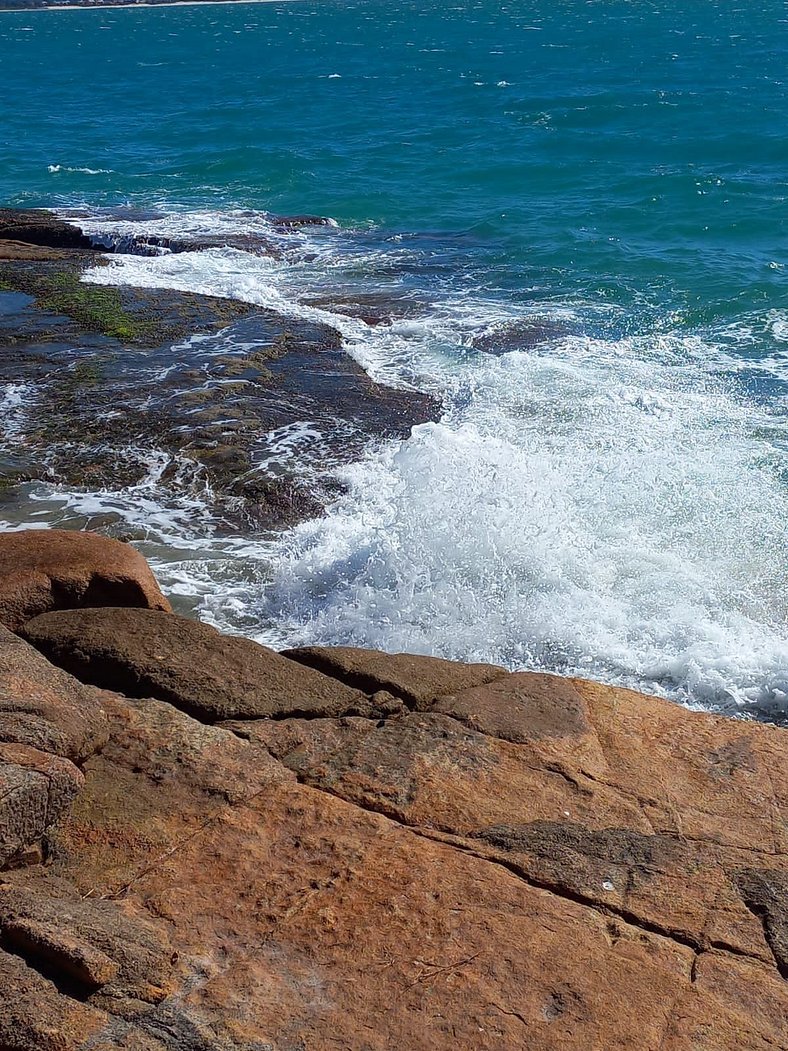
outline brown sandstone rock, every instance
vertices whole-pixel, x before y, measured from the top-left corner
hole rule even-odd
[[[116,842],[112,875],[95,890],[167,919],[181,961],[198,961],[199,981],[186,981],[177,1002],[182,1031],[200,1020],[210,1025],[217,1047],[262,1046],[316,1049],[452,1048],[609,1049],[771,1048],[787,1046],[778,1019],[788,1000],[769,961],[748,956],[749,971],[738,976],[730,993],[708,984],[700,992],[692,978],[697,960],[717,964],[745,959],[710,945],[703,953],[667,931],[661,933],[574,898],[569,888],[545,889],[494,857],[484,858],[463,840],[441,842],[428,828],[409,828],[321,792],[282,779],[236,805],[212,808],[197,830],[183,816],[184,788],[174,779],[155,800],[141,775],[130,778],[155,812],[166,841],[177,847],[155,864],[141,858],[132,840]],[[92,886],[97,871],[86,856],[95,851],[109,814],[96,806],[116,772],[103,755],[74,816],[63,832],[57,869],[79,883],[86,866]],[[764,983],[779,999],[753,1019],[742,1004],[749,992],[762,1004]]]
[[[556,676],[533,673],[512,674],[474,689],[465,689],[457,695],[441,697],[430,706],[430,710],[451,716],[479,731],[504,740],[523,743],[530,740],[559,737],[583,736],[591,732],[585,705],[570,680]]]
[[[367,693],[383,690],[388,691],[413,705],[421,705],[443,694],[453,693],[490,682],[505,675],[505,669],[485,664],[464,664],[433,657],[403,653],[393,654],[350,647],[307,647],[282,651],[284,656],[318,670]]]
[[[12,240],[0,240],[0,261],[47,261],[68,258],[69,254],[68,250],[59,248],[48,247]]]
[[[268,680],[277,718],[247,718],[206,726],[163,701],[103,695],[108,742],[84,762],[85,788],[53,830],[48,867],[0,873],[0,1046],[20,1051],[111,1051],[389,1051],[457,1051],[788,1051],[788,984],[784,977],[788,732],[775,728],[692,713],[655,698],[574,680],[519,674],[482,681],[474,670],[426,665],[424,689],[400,659],[374,654],[367,690],[384,688],[427,711],[408,711],[389,694],[350,700],[349,707],[317,700],[306,716],[297,684],[308,669],[279,657]],[[131,670],[148,646],[145,682],[164,683],[168,665],[187,697],[203,665],[235,676],[246,659],[248,697],[268,658],[245,649],[224,666],[216,655],[229,642],[200,626],[179,636],[180,617],[119,610],[128,624],[169,624],[160,644],[152,627],[141,628],[124,659]],[[64,622],[63,652],[71,652],[91,625],[129,646],[111,609],[40,617],[42,639]]]
[[[137,609],[87,609],[49,613],[26,624],[23,636],[55,663],[82,680],[134,697],[158,697],[206,722],[235,718],[280,717],[286,715],[339,715],[365,702],[363,695],[322,674],[305,667],[247,639],[223,635],[207,625],[178,616]]]
[[[788,790],[788,758],[784,731],[689,713],[667,702],[593,684],[535,675],[529,692],[525,673],[435,703],[484,725],[484,735],[438,713],[412,714],[361,734],[347,729],[345,744],[322,747],[314,739],[299,750],[292,742],[283,760],[310,784],[411,825],[478,840],[473,851],[504,862],[538,885],[552,888],[655,930],[671,931],[689,946],[723,944],[781,967],[781,934],[786,928],[777,888],[786,856],[784,812]],[[749,901],[741,878],[733,875],[747,857],[768,871],[748,879]],[[509,682],[512,706],[501,727],[503,741],[492,736]],[[545,703],[550,682],[554,683],[554,718],[546,723]],[[738,757],[720,777],[720,756]],[[541,703],[530,713],[525,701],[530,692]],[[643,753],[638,765],[626,764],[635,752]],[[747,848],[738,833],[754,834]],[[315,737],[323,728],[317,724],[305,731]],[[697,743],[692,754],[685,750],[691,739]]]
[[[20,957],[0,949],[0,1046],[6,1051],[76,1051],[105,1024],[106,1017],[103,1013],[59,992],[54,984],[24,962]]]
[[[103,694],[78,682],[52,665],[33,648],[0,626],[0,867],[41,857],[44,839],[48,830],[62,816],[81,788],[84,778],[73,762],[84,761],[107,741],[107,722],[103,707]]]
[[[31,646],[0,626],[0,742],[20,744],[77,761],[84,760],[106,742],[107,722],[103,709],[103,696],[99,691],[83,685],[50,663]]]
[[[788,981],[788,871],[742,869],[735,873],[734,881],[747,906],[761,921],[766,939],[775,961],[778,970],[782,977]]]
[[[76,985],[91,989],[104,986],[118,974],[119,965],[103,952],[81,939],[69,933],[63,933],[58,925],[13,916],[6,919],[0,919],[0,926],[5,943],[14,951],[23,956],[32,957],[58,973],[65,980],[73,981]],[[5,904],[0,895],[0,913]]]
[[[60,219],[52,212],[44,210],[32,210],[0,209],[0,240],[17,241],[50,248],[69,249],[92,249],[93,245],[89,238],[76,227]]]
[[[200,979],[177,1000],[178,1026],[197,1049],[196,1024],[209,1024],[216,1047],[327,1048],[501,1048],[671,1051],[788,1048],[788,994],[755,899],[774,909],[776,880],[786,869],[785,854],[770,849],[767,864],[759,839],[745,846],[685,839],[680,832],[682,817],[704,812],[712,829],[723,813],[736,825],[759,813],[770,824],[781,798],[744,799],[758,777],[785,773],[785,733],[772,728],[696,715],[655,699],[574,681],[512,676],[512,716],[496,737],[506,679],[499,680],[487,711],[476,688],[436,703],[452,705],[465,724],[443,712],[405,713],[378,722],[358,717],[235,721],[228,731],[204,726],[176,762],[172,743],[183,739],[191,720],[145,700],[131,707],[107,748],[88,763],[88,785],[58,837],[57,869],[76,884],[167,919],[181,961],[199,960]],[[147,845],[138,833],[123,835],[125,799],[135,799],[132,828],[156,828],[157,842]],[[654,778],[654,763],[661,764],[660,783],[644,803],[635,790],[639,778]],[[740,890],[746,865],[768,871],[768,893],[757,881]],[[648,759],[648,772],[624,760],[636,740]],[[244,760],[262,776],[243,795]],[[701,748],[689,756],[682,741],[695,737]],[[217,798],[223,775],[237,788]],[[484,721],[485,732],[470,728],[468,713]],[[553,687],[554,718],[546,705]]]
[[[145,559],[132,546],[92,533],[61,530],[27,530],[0,534],[0,622],[15,631],[31,618],[50,610],[94,606],[129,606],[169,611],[169,603],[162,594]]]
[[[245,720],[229,721],[219,724],[243,740],[254,742],[264,747],[268,753],[289,770],[296,774],[313,768],[316,764],[344,747],[360,746],[361,739],[376,729],[379,721],[364,717],[343,717],[339,719],[311,719],[291,718],[279,720]]]
[[[132,1016],[146,1009],[143,1005],[159,1003],[177,988],[166,925],[137,916],[129,917],[114,903],[82,896],[71,883],[38,872],[34,874],[18,870],[0,877],[0,936],[3,946],[60,983],[63,988],[82,998],[91,996],[91,1003]]]
[[[83,779],[79,770],[70,761],[21,745],[0,744],[0,868],[23,858],[31,852],[36,857],[45,832],[64,812],[82,787]]]

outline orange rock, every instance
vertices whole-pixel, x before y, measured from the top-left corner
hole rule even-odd
[[[61,530],[27,530],[0,534],[0,623],[15,631],[33,617],[51,610],[95,606],[130,606],[169,611],[171,606],[161,592],[145,559],[132,546],[93,533]]]
[[[41,857],[47,831],[76,797],[85,779],[75,763],[86,759],[107,741],[107,721],[103,709],[104,696],[101,692],[83,685],[51,664],[31,647],[6,629],[0,626],[0,867],[27,859]]]
[[[0,1046],[20,1051],[127,1048],[131,1051],[386,1051],[393,1047],[416,1051],[788,1051],[788,983],[785,979],[788,731],[709,716],[624,690],[550,676],[502,673],[427,663],[420,687],[416,662],[372,653],[366,672],[356,650],[352,664],[375,699],[355,695],[343,657],[332,685],[354,695],[349,710],[320,702],[305,711],[301,664],[273,661],[267,715],[211,725],[219,709],[206,707],[202,723],[163,701],[101,694],[108,741],[83,762],[84,789],[49,832],[48,864],[0,874],[0,943],[20,955],[0,957]],[[179,679],[184,706],[203,666],[233,642],[198,627],[185,656],[176,652],[179,618],[133,612],[131,620],[167,622],[167,641],[148,655]],[[68,646],[96,653],[116,610],[41,617],[82,623],[86,635],[61,633],[56,659],[69,662]],[[13,1001],[8,983],[17,981],[23,996]]]
[[[68,250],[31,244],[16,240],[0,240],[0,261],[47,261],[68,258],[69,254]]]
[[[105,743],[107,735],[107,722],[103,710],[104,694],[82,684],[50,663],[33,648],[4,628],[0,626],[0,695],[2,699],[0,710],[0,742],[26,745],[39,750],[78,761],[85,759]]]
[[[102,1012],[59,992],[55,985],[17,956],[0,950],[0,1046],[11,1051],[78,1051],[93,1034],[106,1025],[107,1016]]]
[[[288,714],[338,715],[366,702],[363,695],[327,676],[289,660],[269,648],[240,637],[224,636],[210,626],[183,617],[139,609],[85,609],[47,613],[27,623],[22,635],[50,659],[86,681],[136,697],[157,696],[207,722],[231,718],[277,717]]]
[[[83,783],[82,773],[69,761],[22,745],[0,744],[0,868],[24,858],[30,851],[34,857],[40,856],[40,844],[46,832],[63,813],[78,793]]]

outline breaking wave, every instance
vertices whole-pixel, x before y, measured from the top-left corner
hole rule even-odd
[[[267,541],[239,540],[247,576],[226,599],[195,581],[202,617],[274,644],[352,643],[580,674],[670,696],[686,703],[779,718],[788,711],[787,573],[784,546],[788,466],[782,314],[742,319],[736,331],[685,327],[664,316],[649,326],[622,323],[621,310],[590,301],[525,302],[417,277],[425,259],[416,243],[332,228],[277,234],[260,213],[203,213],[123,224],[101,217],[79,223],[94,236],[110,233],[250,234],[279,238],[278,251],[265,255],[227,246],[151,257],[113,256],[85,276],[89,282],[168,288],[236,298],[287,314],[329,322],[342,332],[348,351],[379,381],[427,389],[444,400],[441,422],[416,427],[410,439],[375,450],[343,472],[347,488],[324,516]],[[371,293],[391,306],[390,317],[372,322],[337,305]],[[285,455],[309,434],[305,431],[276,437]],[[770,330],[774,336],[767,353],[741,352]],[[775,385],[769,398],[759,393],[763,378]],[[188,589],[188,568],[180,567],[180,587]]]

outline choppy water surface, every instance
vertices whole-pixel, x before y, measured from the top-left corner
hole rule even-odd
[[[158,461],[137,490],[91,493],[33,488],[28,504],[3,512],[10,524],[125,520],[153,557],[165,582],[217,624],[271,642],[349,642],[586,674],[728,711],[740,708],[778,716],[788,708],[786,512],[788,333],[785,130],[788,15],[783,4],[602,2],[314,3],[287,3],[0,15],[0,200],[6,204],[56,206],[96,236],[270,233],[265,213],[320,212],[339,225],[290,234],[281,257],[272,260],[231,247],[156,257],[118,256],[87,279],[220,294],[331,323],[342,331],[347,349],[377,380],[427,389],[443,399],[444,417],[344,470],[349,489],[323,517],[280,536],[216,536],[205,507],[168,497]],[[330,309],[337,299],[385,304],[393,322],[374,326]],[[23,385],[11,384],[0,399],[8,442],[27,407]],[[306,429],[275,438],[271,458],[308,454],[309,441],[331,441]]]

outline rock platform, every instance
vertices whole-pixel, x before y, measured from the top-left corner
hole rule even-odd
[[[383,1051],[390,1048],[556,1051],[776,1051],[788,1048],[788,731],[686,710],[663,700],[583,680],[338,647],[275,652],[154,607],[88,606],[84,595],[70,609],[57,606],[0,630],[0,1047],[5,1051]],[[0,536],[0,546],[16,545],[16,574],[39,573],[46,533]]]
[[[259,255],[275,255],[276,247],[252,234],[181,242],[163,238],[122,238],[107,244],[91,239],[49,211],[0,209],[0,388],[20,402],[18,411],[0,419],[0,485],[9,499],[17,486],[41,481],[83,491],[121,494],[154,481],[158,499],[202,502],[221,533],[279,530],[321,513],[343,487],[337,470],[362,457],[372,444],[409,435],[413,425],[439,418],[440,406],[432,397],[414,390],[394,389],[375,382],[345,350],[341,333],[330,324],[282,314],[236,300],[163,289],[99,285],[82,281],[85,270],[106,265],[108,254],[179,253],[229,245]],[[333,304],[329,299],[322,307],[363,317],[370,324],[390,324],[393,303]],[[283,236],[305,225],[322,225],[327,221],[314,215],[271,218],[271,228]]]

